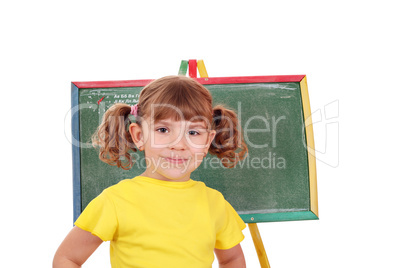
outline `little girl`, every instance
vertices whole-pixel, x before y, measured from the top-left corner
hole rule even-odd
[[[130,152],[144,151],[147,167],[144,173],[137,177],[124,180],[106,189],[87,206],[75,223],[74,227],[61,244],[54,257],[53,267],[80,267],[103,241],[110,241],[110,258],[112,267],[177,268],[183,267],[187,268],[212,267],[215,252],[221,267],[245,267],[245,262],[240,243],[244,238],[242,231],[246,226],[232,207],[219,192],[205,186],[203,182],[190,180],[190,175],[200,164],[208,152],[219,157],[225,166],[232,167],[247,154],[247,147],[238,131],[238,121],[235,113],[221,106],[212,107],[212,98],[208,90],[196,81],[185,76],[169,76],[153,81],[141,91],[138,105],[115,104],[106,111],[102,123],[93,137],[93,144],[100,148],[100,159],[108,164],[127,169],[131,168],[134,163]]]

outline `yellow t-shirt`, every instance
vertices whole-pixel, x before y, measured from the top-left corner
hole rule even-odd
[[[201,268],[211,267],[214,259],[213,248],[228,249],[240,243],[244,238],[242,231],[246,226],[233,208],[223,197],[221,193],[205,186],[203,182],[190,180],[185,182],[168,182],[140,176],[132,179],[128,179],[106,189],[87,206],[75,223],[80,228],[90,232],[105,241],[110,241],[110,256],[112,267],[161,268],[178,268],[182,267]]]

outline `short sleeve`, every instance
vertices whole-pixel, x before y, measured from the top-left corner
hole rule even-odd
[[[78,218],[75,223],[76,226],[82,229],[90,232],[98,237],[104,241],[108,241],[112,240],[116,231],[118,223],[116,215],[116,210],[113,201],[108,197],[105,191],[91,201]]]
[[[221,227],[217,232],[215,248],[220,249],[229,249],[235,246],[241,242],[244,238],[242,231],[246,226],[244,222],[230,204],[225,200],[224,210],[222,213],[222,223]]]

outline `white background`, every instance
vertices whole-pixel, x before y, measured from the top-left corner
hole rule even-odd
[[[272,268],[317,267],[401,267],[402,236],[400,212],[402,203],[401,162],[401,113],[402,43],[401,32],[402,18],[397,1],[174,1],[3,1],[0,5],[0,48],[1,184],[0,190],[2,249],[0,267],[50,267],[55,250],[72,226],[72,161],[69,137],[70,81],[149,79],[177,73],[181,59],[204,59],[210,77],[230,76],[306,74],[314,120],[315,141],[319,157],[317,161],[320,221],[264,223],[259,226]],[[104,243],[83,267],[109,267],[108,245]],[[242,244],[249,267],[260,267],[249,232],[245,229],[246,239]]]

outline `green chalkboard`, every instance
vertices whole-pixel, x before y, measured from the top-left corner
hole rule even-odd
[[[246,223],[272,221],[318,219],[315,170],[315,160],[307,148],[313,148],[311,126],[306,127],[306,120],[310,113],[305,76],[261,76],[253,77],[203,78],[198,79],[211,93],[214,99],[214,104],[223,104],[237,112],[244,134],[245,141],[249,149],[249,155],[234,168],[230,169],[224,167],[216,157],[208,155],[198,169],[192,173],[192,179],[205,182],[207,186],[219,190],[232,205]],[[135,80],[129,81],[95,82],[72,82],[73,125],[74,201],[74,221],[92,199],[107,187],[117,183],[122,179],[131,178],[142,173],[145,169],[145,162],[142,152],[133,153],[137,161],[133,168],[127,171],[105,164],[98,159],[98,153],[90,144],[91,137],[99,124],[106,109],[115,103],[120,102],[132,105],[138,102],[138,97],[141,90],[151,80]]]

